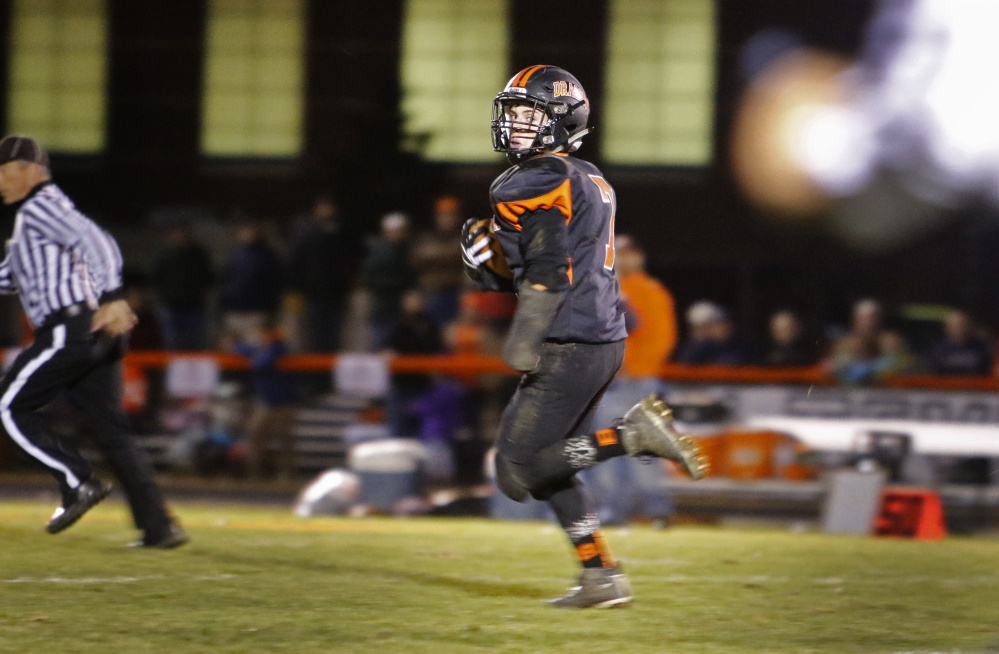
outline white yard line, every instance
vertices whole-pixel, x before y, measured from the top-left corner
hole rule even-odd
[[[100,577],[63,577],[59,576],[37,577],[23,577],[4,579],[0,579],[0,584],[53,584],[76,585],[111,584],[122,584],[137,583],[152,580],[160,580],[168,577],[164,575],[149,575],[147,576],[122,576]],[[188,580],[199,582],[209,582],[235,578],[234,574],[213,574],[209,575],[199,575],[185,578]]]
[[[946,586],[970,586],[999,585],[999,575],[983,575],[945,578],[925,576],[897,577],[802,577],[759,575],[707,575],[703,576],[674,574],[660,575],[648,575],[644,574],[637,577],[642,581],[651,581],[667,583],[696,584],[771,584],[804,583],[826,586],[857,585],[855,586],[894,584],[911,584],[934,583]],[[628,560],[623,560],[627,571]]]
[[[999,575],[984,575],[944,578],[925,576],[895,577],[805,577],[761,575],[706,575],[662,574],[631,574],[632,581],[644,584],[733,585],[764,585],[805,584],[837,588],[847,586],[857,587],[908,584],[933,584],[946,587],[958,587],[999,586]],[[517,579],[518,582],[559,581],[559,577],[546,576]],[[621,559],[626,572],[633,572],[641,567],[625,559]],[[467,580],[482,580],[487,578],[479,575],[462,577]],[[912,653],[916,654],[950,654],[948,653]]]

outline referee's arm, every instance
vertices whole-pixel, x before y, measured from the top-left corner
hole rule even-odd
[[[91,221],[87,221],[92,228],[93,240],[82,239],[80,244],[89,243],[83,247],[85,259],[88,254],[96,259],[96,265],[91,265],[88,258],[88,268],[95,270],[95,287],[100,294],[99,306],[92,319],[91,332],[102,330],[113,336],[128,332],[137,324],[138,318],[123,297],[122,280],[122,272],[123,258],[119,247],[112,235]]]
[[[0,264],[0,294],[16,294],[18,290],[10,265],[9,258],[5,258]]]
[[[112,336],[118,336],[131,330],[138,322],[137,317],[123,297],[121,273],[122,259],[120,249],[111,235],[89,219],[78,213],[71,216],[62,215],[52,204],[42,200],[35,206],[22,208],[26,226],[31,226],[46,234],[51,240],[68,249],[79,248],[99,299],[99,305],[92,319],[91,332],[103,331]]]
[[[94,283],[100,294],[99,304],[104,304],[111,301],[123,299],[122,276],[123,258],[118,244],[110,233],[91,222],[95,232],[95,237],[93,241],[94,248],[84,248],[84,255],[88,262],[88,269],[94,270]],[[100,252],[93,252],[89,255],[98,258],[93,264],[88,257],[88,249],[96,251],[99,247]]]
[[[79,248],[91,277],[101,305],[113,301],[123,299],[122,280],[122,269],[123,261],[120,249],[115,240],[108,232],[86,217],[80,216],[81,228],[78,234],[78,240],[73,245]]]
[[[20,210],[26,229],[35,230],[63,248],[78,250],[86,263],[88,272],[101,304],[122,297],[121,289],[122,281],[121,277],[122,259],[120,249],[111,235],[90,219],[77,211],[66,212],[64,208],[47,198],[36,196]]]

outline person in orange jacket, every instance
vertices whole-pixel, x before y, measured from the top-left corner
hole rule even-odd
[[[634,239],[626,235],[618,235],[616,239],[616,272],[626,308],[628,335],[622,368],[602,399],[593,425],[604,428],[643,397],[660,391],[659,371],[674,350],[678,341],[678,324],[673,296],[660,282],[645,271],[645,253]],[[618,457],[588,471],[587,481],[597,487],[595,497],[599,498],[599,517],[604,524],[623,524],[640,515],[657,522],[668,522],[672,509],[666,486],[666,474],[663,462],[653,460],[646,463],[631,457]]]

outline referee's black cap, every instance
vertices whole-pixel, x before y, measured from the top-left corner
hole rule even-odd
[[[19,135],[10,135],[0,140],[0,165],[17,160],[36,163],[47,168],[50,164],[48,154],[37,141],[27,136]]]

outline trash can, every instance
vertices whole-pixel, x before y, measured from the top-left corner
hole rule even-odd
[[[417,441],[409,439],[385,439],[358,444],[352,447],[348,455],[349,468],[358,475],[361,485],[359,503],[373,506],[383,511],[391,511],[398,501],[411,497],[421,497],[425,495],[424,468],[427,457],[426,448]]]

